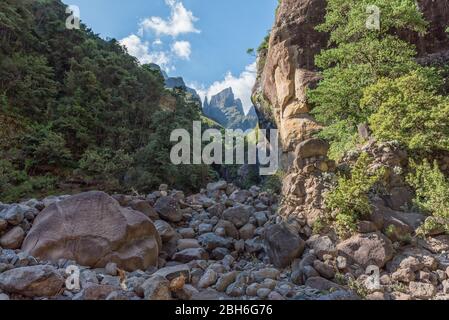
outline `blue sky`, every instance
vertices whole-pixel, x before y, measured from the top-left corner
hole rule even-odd
[[[257,48],[273,24],[277,0],[127,0],[63,0],[67,4],[79,6],[81,20],[103,37],[116,38],[128,47],[129,51],[143,62],[156,62],[166,69],[170,76],[182,76],[188,84],[196,88],[202,96],[214,94],[226,87],[232,86],[236,95],[243,100],[245,107],[249,107],[249,92],[254,80],[255,58],[246,53],[247,48]]]

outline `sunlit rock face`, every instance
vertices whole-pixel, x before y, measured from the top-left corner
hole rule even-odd
[[[326,0],[283,0],[277,10],[276,19],[269,40],[269,49],[261,53],[259,60],[259,73],[258,80],[254,89],[254,98],[261,121],[274,124],[280,129],[283,149],[285,153],[293,152],[297,144],[309,138],[320,126],[308,115],[309,109],[306,100],[306,88],[315,86],[319,79],[315,65],[315,56],[328,44],[328,35],[315,30],[316,26],[323,22],[326,10]],[[420,7],[429,25],[427,34],[423,36],[408,32],[399,32],[403,38],[416,44],[420,57],[425,59],[429,55],[435,56],[449,50],[449,39],[445,30],[449,23],[449,4],[445,1],[421,0]],[[287,166],[291,165],[292,161],[287,161]]]

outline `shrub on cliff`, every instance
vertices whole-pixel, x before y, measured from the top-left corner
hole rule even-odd
[[[430,215],[426,220],[422,227],[417,232],[421,234],[433,233],[435,230],[449,232],[449,181],[439,169],[438,164],[435,162],[432,166],[428,161],[424,160],[421,164],[411,163],[411,168],[413,172],[408,176],[407,180],[410,185],[415,188],[416,196],[414,203],[420,210]]]
[[[325,195],[325,201],[326,207],[330,214],[332,219],[335,219],[335,225],[338,233],[342,238],[346,237],[355,231],[357,226],[357,222],[361,216],[370,214],[372,209],[369,199],[369,193],[377,182],[378,183],[384,175],[383,169],[377,169],[373,172],[370,172],[369,167],[372,161],[371,157],[366,153],[362,153],[351,169],[350,176],[340,175],[335,187]]]
[[[317,66],[322,69],[323,80],[319,83],[318,87],[308,92],[308,97],[314,108],[312,112],[318,120],[326,126],[320,135],[332,142],[331,153],[332,158],[338,158],[355,144],[356,140],[357,125],[366,121],[370,115],[369,110],[363,109],[360,104],[364,89],[383,78],[395,79],[410,72],[418,67],[414,59],[416,52],[413,46],[393,34],[396,29],[406,29],[419,32],[425,31],[426,23],[414,0],[328,0],[325,22],[318,27],[319,31],[330,33],[330,49],[323,51],[316,59]],[[380,8],[380,22],[378,28],[372,27],[368,28],[367,23],[375,11],[367,13],[368,8]]]
[[[422,69],[411,73],[397,79],[384,78],[366,89],[361,104],[362,108],[372,114],[369,118],[369,123],[375,137],[381,140],[397,140],[410,149],[427,151],[438,150],[449,150],[449,99],[437,94],[436,89],[441,81],[436,74],[429,69]]]

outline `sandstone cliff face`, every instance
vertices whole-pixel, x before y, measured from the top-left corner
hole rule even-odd
[[[254,91],[254,98],[262,121],[269,119],[279,127],[283,150],[286,154],[290,153],[290,157],[285,157],[284,166],[289,167],[293,162],[293,152],[297,144],[309,138],[320,126],[309,115],[309,107],[306,102],[305,92],[307,87],[315,85],[319,79],[313,58],[328,44],[328,35],[324,33],[319,33],[314,28],[324,20],[326,0],[283,0],[277,12],[275,23],[270,36],[268,51],[262,52],[259,61],[259,76]],[[430,23],[428,32],[424,37],[416,34],[405,33],[401,36],[416,44],[420,57],[443,52],[449,50],[449,40],[445,31],[449,23],[449,1],[422,0],[418,2],[426,18]]]
[[[270,36],[268,52],[262,53],[265,63],[255,89],[255,95],[264,99],[271,107],[272,117],[280,130],[282,145],[285,152],[293,151],[296,144],[310,136],[311,132],[319,129],[319,125],[307,114],[309,110],[306,103],[305,90],[308,85],[316,83],[318,79],[315,68],[314,58],[327,43],[328,35],[316,32],[315,27],[323,21],[326,4],[326,0],[284,0],[278,10],[276,20]]]

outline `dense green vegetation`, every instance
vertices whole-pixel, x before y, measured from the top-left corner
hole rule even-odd
[[[362,108],[374,111],[369,118],[369,122],[376,137],[381,140],[395,140],[412,150],[432,152],[434,150],[449,150],[449,123],[448,119],[449,109],[449,99],[438,94],[437,89],[441,80],[432,70],[422,69],[410,73],[402,77],[395,79],[384,78],[366,89],[361,104]]]
[[[445,177],[439,169],[437,163],[432,166],[428,161],[424,160],[421,164],[412,163],[411,167],[413,171],[408,177],[408,182],[416,189],[416,197],[414,203],[420,210],[430,215],[418,232],[424,234],[431,233],[437,230],[442,230],[449,234],[449,179]]]
[[[330,48],[322,52],[316,59],[317,66],[322,69],[323,79],[316,88],[308,92],[308,97],[314,108],[312,112],[325,126],[320,135],[331,142],[330,156],[338,160],[348,151],[355,148],[360,138],[357,133],[358,125],[367,123],[377,141],[397,141],[410,152],[410,156],[423,164],[410,166],[413,173],[409,176],[409,183],[416,191],[416,207],[431,216],[423,227],[427,231],[437,225],[447,231],[449,182],[436,164],[433,168],[425,159],[449,151],[449,100],[447,86],[447,67],[422,67],[416,60],[416,49],[398,36],[396,30],[407,30],[421,33],[426,31],[426,23],[414,0],[329,0],[325,22],[317,28],[330,34]],[[332,214],[340,235],[344,235],[353,230],[359,217],[371,211],[368,193],[381,176],[381,172],[370,175],[366,171],[369,164],[367,156],[362,155],[348,177],[341,176],[336,185],[326,196],[327,207]],[[373,5],[379,7],[381,14],[379,28],[367,28],[367,20],[372,12],[366,10]]]
[[[384,175],[384,171],[380,168],[370,173],[369,166],[372,160],[367,153],[362,153],[348,175],[339,175],[336,187],[327,193],[325,197],[325,203],[330,215],[328,220],[334,223],[338,234],[342,237],[346,237],[357,230],[357,222],[360,217],[370,215],[372,208],[369,199],[369,193],[372,189],[381,179]]]
[[[426,23],[413,0],[378,0],[374,1],[368,0],[330,0],[328,4],[328,9],[325,21],[318,29],[330,33],[330,42],[331,48],[324,51],[317,58],[317,64],[323,71],[323,79],[317,88],[309,92],[310,101],[315,105],[313,113],[319,121],[327,126],[320,135],[332,142],[331,156],[338,158],[346,151],[352,148],[357,141],[357,125],[377,119],[370,117],[382,108],[378,105],[361,102],[366,92],[374,91],[371,86],[379,87],[384,82],[390,80],[394,80],[408,75],[416,70],[422,69],[415,60],[416,52],[415,47],[395,35],[394,29],[407,29],[411,31],[422,32],[426,31]],[[369,16],[366,12],[366,8],[373,5],[379,7],[381,12],[381,19],[380,30],[367,28],[366,23]],[[381,138],[389,139],[395,128],[390,128],[391,132],[379,134]],[[421,73],[430,73],[430,70],[425,70]],[[372,129],[376,132],[377,128],[375,124]],[[385,114],[384,110],[380,110],[381,114]],[[384,92],[377,92],[380,96]]]
[[[201,120],[200,104],[186,98],[184,91],[165,89],[161,73],[147,65],[142,66],[115,40],[102,40],[83,24],[80,30],[68,30],[65,26],[66,17],[65,6],[58,0],[3,0],[0,6],[0,201],[10,201],[35,194],[42,190],[48,192],[63,186],[94,187],[109,190],[130,190],[147,191],[161,183],[168,183],[175,187],[193,188],[199,186],[199,181],[208,178],[208,168],[200,166],[171,166],[169,159],[171,145],[169,139],[171,130],[175,128],[186,128],[191,130],[193,120]]]

